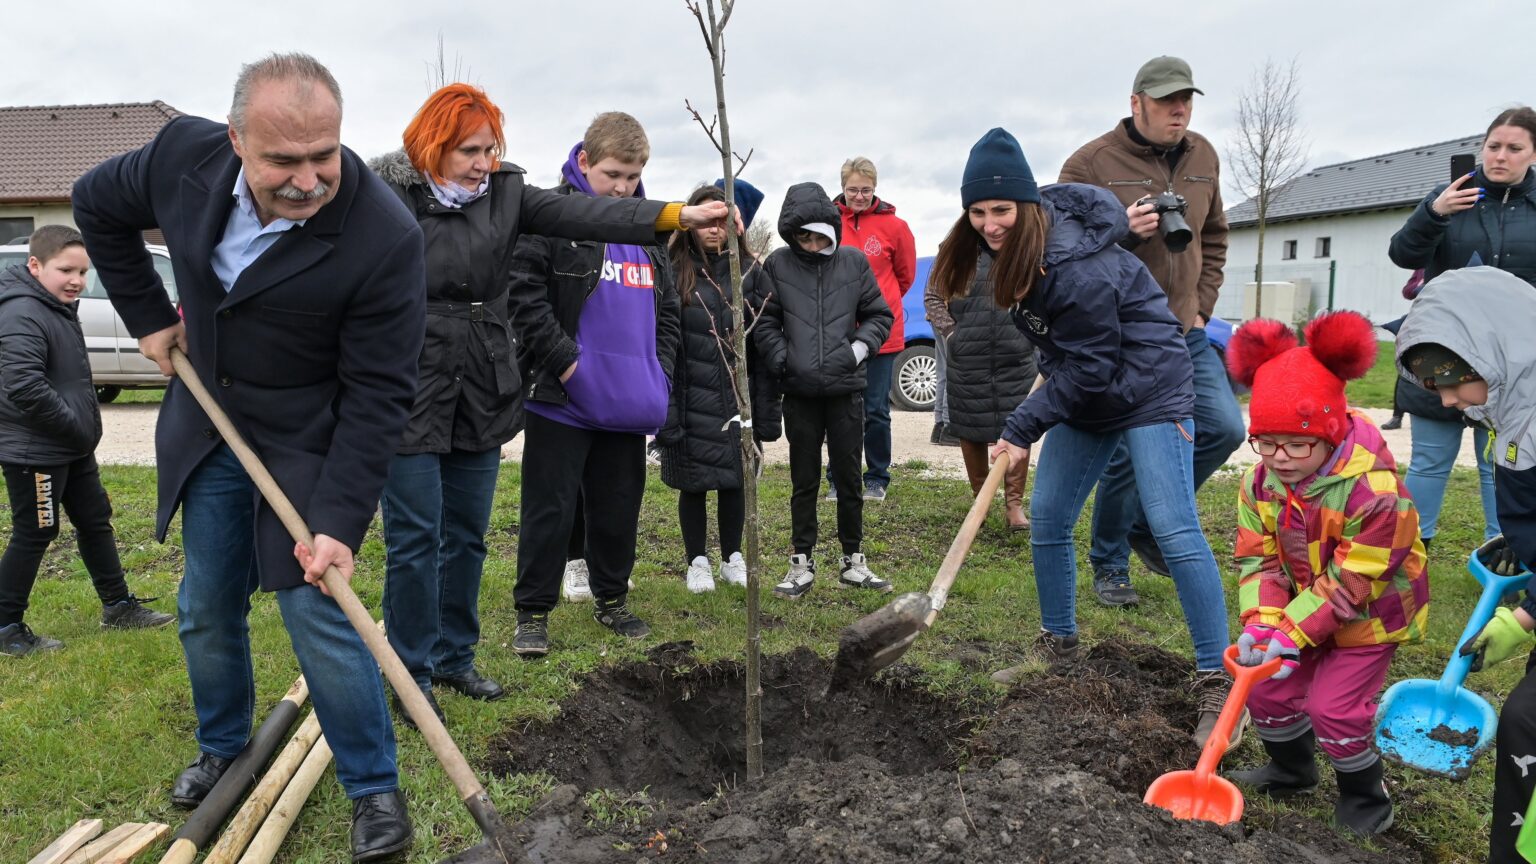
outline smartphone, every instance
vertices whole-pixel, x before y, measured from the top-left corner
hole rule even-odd
[[[1450,157],[1450,178],[1452,183],[1475,170],[1475,158],[1473,154],[1455,154]]]

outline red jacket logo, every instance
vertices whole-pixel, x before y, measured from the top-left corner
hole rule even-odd
[[[881,256],[883,248],[878,237],[874,236],[870,236],[866,241],[862,249],[867,256],[873,258]]]

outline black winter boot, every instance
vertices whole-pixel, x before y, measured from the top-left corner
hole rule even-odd
[[[1319,777],[1314,758],[1315,734],[1310,730],[1292,741],[1276,742],[1261,740],[1264,749],[1270,758],[1270,762],[1260,768],[1231,772],[1227,776],[1234,781],[1252,787],[1261,794],[1276,798],[1288,798],[1311,792],[1317,787]]]
[[[1341,824],[1356,833],[1365,836],[1380,834],[1389,829],[1393,823],[1393,807],[1383,780],[1384,766],[1382,760],[1378,759],[1372,765],[1357,771],[1347,772],[1336,769],[1336,776],[1340,797],[1335,809],[1335,818]]]

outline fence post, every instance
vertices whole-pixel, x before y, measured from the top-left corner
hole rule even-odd
[[[1334,311],[1335,289],[1336,281],[1337,259],[1330,261],[1329,268],[1329,277],[1328,292],[1327,311]]]

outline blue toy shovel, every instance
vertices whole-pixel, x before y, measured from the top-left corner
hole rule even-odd
[[[1376,747],[1383,756],[1419,770],[1459,780],[1467,778],[1474,760],[1493,745],[1497,722],[1496,710],[1482,697],[1462,686],[1474,658],[1460,653],[1461,646],[1478,635],[1492,618],[1502,596],[1528,583],[1530,572],[1503,577],[1491,573],[1474,554],[1469,560],[1468,569],[1484,587],[1481,596],[1451,654],[1451,658],[1440,680],[1412,679],[1401,681],[1387,689],[1376,714]]]

